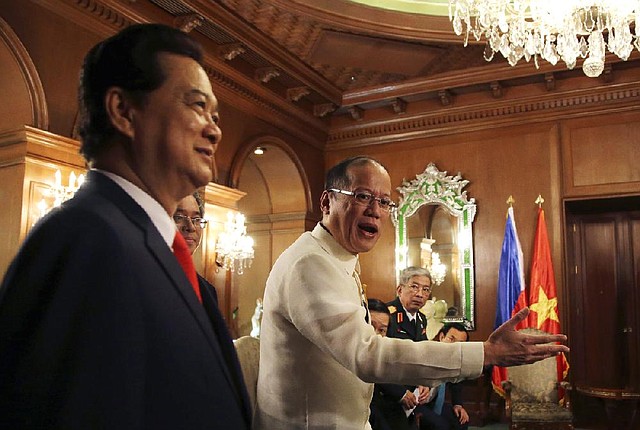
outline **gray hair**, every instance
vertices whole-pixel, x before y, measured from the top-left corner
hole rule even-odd
[[[407,285],[413,276],[424,276],[428,277],[432,284],[433,282],[432,277],[428,269],[420,267],[415,266],[411,266],[406,268],[401,272],[400,277],[400,285]]]

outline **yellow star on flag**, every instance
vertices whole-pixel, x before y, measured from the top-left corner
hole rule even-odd
[[[557,312],[557,298],[549,299],[546,294],[542,286],[539,286],[538,302],[530,305],[530,310],[537,313],[537,328],[541,328],[544,322],[548,319],[554,320],[559,323],[559,318]]]

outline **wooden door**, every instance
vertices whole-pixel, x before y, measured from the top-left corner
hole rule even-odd
[[[605,199],[567,203],[567,261],[570,337],[569,342],[571,349],[570,361],[573,385],[621,389],[640,392],[639,366],[640,322],[640,197]]]

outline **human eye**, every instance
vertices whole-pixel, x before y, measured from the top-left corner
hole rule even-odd
[[[391,199],[383,197],[379,199],[379,204],[382,208],[387,209],[394,203],[391,200]]]
[[[174,214],[173,217],[174,221],[178,223],[184,222],[184,221],[186,218],[186,216],[178,214]]]
[[[354,195],[356,199],[357,200],[362,203],[369,203],[371,200],[373,196],[371,194],[364,192],[356,192]]]

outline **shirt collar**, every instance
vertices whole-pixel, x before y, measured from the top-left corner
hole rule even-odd
[[[340,266],[351,276],[352,276],[357,267],[359,269],[358,255],[353,254],[344,249],[321,223],[318,223],[312,231],[311,233],[312,237],[317,240],[321,247],[339,261]]]
[[[171,217],[160,204],[152,197],[144,191],[129,181],[114,173],[98,169],[92,169],[108,177],[123,189],[144,211],[147,214],[167,245],[171,248],[177,230],[176,226]]]
[[[403,305],[403,309],[405,313],[406,314],[408,319],[413,322],[417,317],[417,312],[412,315]]]

